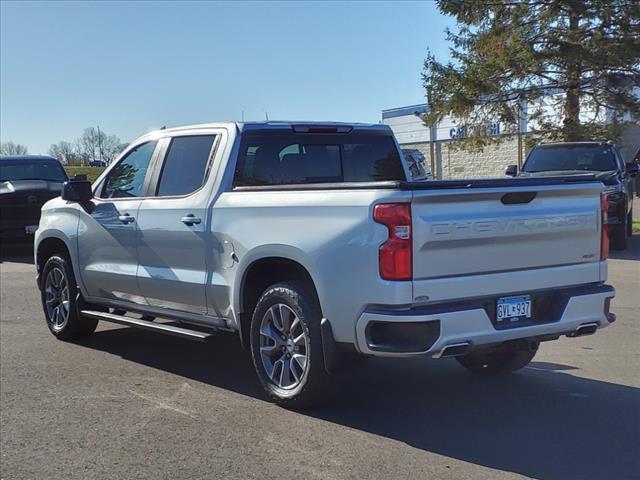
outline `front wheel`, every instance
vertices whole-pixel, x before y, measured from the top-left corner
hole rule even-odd
[[[465,368],[473,373],[480,374],[496,374],[514,372],[527,366],[534,357],[536,353],[536,349],[526,350],[513,349],[504,347],[497,347],[497,348],[481,352],[472,353],[462,356],[455,357],[458,362]]]
[[[265,290],[258,301],[253,313],[251,325],[251,351],[253,363],[260,381],[270,399],[283,406],[296,409],[307,408],[318,402],[323,396],[328,377],[324,367],[320,324],[322,316],[317,299],[311,288],[303,282],[287,282],[273,285]]]
[[[78,296],[78,289],[70,262],[64,255],[54,255],[48,259],[43,268],[42,277],[41,300],[48,328],[59,340],[76,340],[89,335],[95,331],[98,321],[80,316],[77,306]]]

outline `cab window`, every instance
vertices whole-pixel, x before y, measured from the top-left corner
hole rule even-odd
[[[347,135],[280,133],[265,132],[256,134],[244,135],[241,143],[239,157],[234,179],[234,186],[256,186],[356,182],[399,181],[406,179],[401,160],[393,139],[390,135],[376,135],[357,133]]]
[[[151,141],[137,146],[110,171],[106,179],[102,193],[100,198],[133,198],[142,196],[144,192],[144,182],[154,150],[157,142]]]
[[[214,141],[216,135],[196,135],[194,136],[180,136],[172,139],[163,164],[157,190],[157,196],[175,196],[186,195],[199,189],[203,184],[207,176],[209,167],[209,161]]]

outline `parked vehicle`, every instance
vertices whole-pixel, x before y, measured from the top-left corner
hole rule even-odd
[[[329,375],[343,369],[349,359],[365,356],[453,356],[470,371],[483,374],[514,371],[528,364],[542,341],[593,333],[616,320],[608,309],[615,290],[606,284],[608,239],[602,225],[601,185],[593,176],[486,180],[410,182],[391,130],[386,125],[282,123],[223,123],[156,131],[139,138],[91,185],[81,178],[66,183],[63,196],[46,204],[35,241],[35,260],[48,329],[62,341],[92,334],[100,320],[203,341],[222,331],[234,331],[251,354],[257,375],[268,396],[284,406],[299,408],[324,400]],[[156,320],[152,317],[177,321],[177,325]]]
[[[105,161],[101,160],[92,160],[89,162],[89,166],[94,167],[106,167],[107,165]]]
[[[573,143],[559,143],[541,144],[535,147],[530,151],[519,175],[523,177],[534,177],[560,175],[582,175],[586,173],[593,173],[604,185],[604,191],[608,203],[607,222],[612,249],[625,249],[627,245],[627,237],[632,235],[632,221],[634,178],[638,173],[638,163],[625,163],[617,147],[610,142],[575,142]],[[514,176],[518,174],[516,165],[510,165],[506,171],[507,175]]]
[[[410,175],[409,180],[414,181],[426,181],[432,179],[432,176],[425,166],[426,164],[426,160],[420,150],[404,148],[401,150]]]
[[[0,156],[0,239],[4,242],[20,242],[28,239],[31,243],[40,219],[41,206],[52,198],[60,196],[63,184],[68,178],[61,164],[54,157],[46,156],[24,155],[26,156]]]

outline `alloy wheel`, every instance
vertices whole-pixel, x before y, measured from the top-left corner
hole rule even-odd
[[[263,367],[270,380],[278,387],[284,389],[293,389],[301,383],[308,369],[308,363],[309,341],[302,323],[296,313],[287,305],[280,303],[271,306],[263,316],[260,327],[260,355]]]
[[[58,267],[53,267],[45,279],[45,298],[47,315],[47,319],[52,326],[53,330],[58,331],[62,330],[68,321],[70,304],[69,297],[69,288],[66,276],[63,270]]]

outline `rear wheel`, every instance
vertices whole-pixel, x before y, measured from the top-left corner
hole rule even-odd
[[[537,351],[536,349],[526,350],[522,350],[504,347],[497,347],[497,348],[485,351],[467,354],[467,355],[455,357],[458,362],[469,371],[479,374],[496,374],[514,372],[527,366],[534,357]]]
[[[84,318],[79,315],[78,300],[78,289],[70,262],[64,255],[54,255],[49,258],[42,269],[42,279],[41,299],[48,327],[52,334],[62,340],[75,340],[89,335],[95,331],[98,321],[93,319]]]
[[[322,316],[318,302],[311,288],[303,282],[286,282],[271,286],[261,296],[254,310],[251,325],[251,350],[253,363],[260,381],[270,399],[283,406],[291,408],[307,408],[318,402],[323,396],[328,377],[324,368],[320,324]]]

